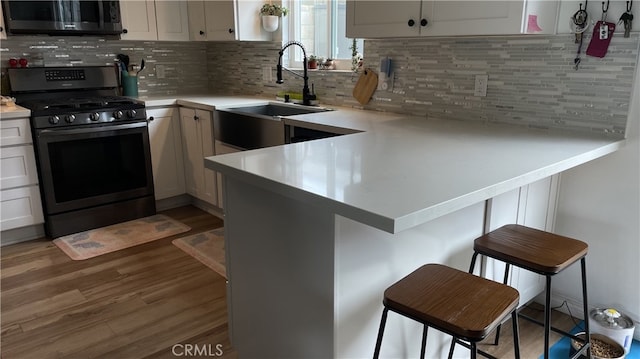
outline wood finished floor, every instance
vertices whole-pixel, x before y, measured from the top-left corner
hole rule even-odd
[[[214,353],[220,343],[224,358],[237,358],[237,354],[230,346],[228,335],[225,280],[220,276],[170,243],[175,238],[214,229],[224,225],[220,219],[191,206],[161,212],[193,228],[189,232],[83,261],[73,261],[48,240],[35,240],[2,248],[0,265],[1,355],[2,359],[59,358],[174,358],[172,347],[176,344],[189,344],[212,348],[210,352]],[[542,328],[525,321],[520,321],[522,358],[537,358],[542,350]],[[501,358],[513,358],[510,323],[503,327],[502,338],[499,346],[481,344],[481,348]],[[570,317],[560,313],[554,313],[554,323],[565,330],[574,326]],[[468,356],[464,348],[457,347],[456,357]],[[525,309],[534,314],[541,314],[538,307],[533,306]],[[560,338],[553,334],[552,343]]]

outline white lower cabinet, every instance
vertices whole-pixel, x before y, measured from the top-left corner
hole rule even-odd
[[[182,140],[179,111],[176,107],[170,108],[153,109],[147,110],[148,122],[148,128],[150,140],[151,158],[154,180],[155,198],[158,200],[180,195],[185,193],[185,179]]]
[[[27,118],[0,121],[1,145],[0,152],[0,231],[39,224],[44,222],[35,158],[34,148],[31,141],[29,122]]]
[[[38,186],[19,187],[0,191],[0,210],[2,214],[0,226],[1,231],[43,223],[44,221],[40,194]]]
[[[214,147],[213,124],[213,113],[210,111],[182,107],[180,110],[180,120],[183,139],[183,147],[185,175],[186,192],[191,195],[214,206],[218,206],[218,201],[216,179],[216,173],[213,171],[204,167],[204,158],[215,154]]]
[[[546,231],[553,232],[556,205],[559,175],[555,175],[495,197],[489,200],[487,210],[487,230],[492,231],[506,224],[514,223]],[[520,294],[520,305],[525,305],[545,289],[545,280],[543,276],[518,267],[511,266],[508,284],[519,290]],[[484,276],[497,281],[502,282],[504,274],[505,263],[492,259],[485,259]]]

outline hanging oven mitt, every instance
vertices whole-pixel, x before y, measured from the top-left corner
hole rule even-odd
[[[592,38],[586,51],[586,55],[602,58],[606,55],[608,48],[610,42],[612,37],[615,30],[615,23],[612,23],[604,21],[598,21],[594,27]]]

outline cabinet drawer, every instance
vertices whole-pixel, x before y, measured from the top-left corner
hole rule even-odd
[[[16,146],[14,147],[3,147],[0,152],[0,188],[4,189],[21,186],[32,185],[38,183],[35,161],[35,156],[33,146]]]
[[[27,226],[44,222],[40,195],[38,186],[30,186],[0,191],[0,207],[2,215],[0,222],[0,230],[5,230]]]
[[[27,144],[32,143],[31,133],[30,128],[29,121],[26,117],[22,119],[4,120],[0,121],[0,142],[3,146],[12,145],[23,144]]]

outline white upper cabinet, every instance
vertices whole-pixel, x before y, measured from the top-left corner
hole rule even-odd
[[[188,3],[190,38],[193,40],[210,41],[215,40],[236,40],[235,28],[236,30],[234,11],[234,0],[212,1],[196,1],[190,0]]]
[[[426,1],[415,0],[407,1],[371,1],[349,0],[347,4],[347,37],[368,38],[431,36],[480,35],[490,35],[532,33],[555,33],[558,2],[544,0],[526,1],[522,0],[512,1]]]
[[[155,5],[153,0],[141,1],[134,1],[126,0],[120,2],[123,32],[120,39],[133,40],[157,40],[157,31],[155,11]]]
[[[189,40],[187,3],[183,1],[124,0],[120,2],[123,31],[121,38],[127,40],[169,40],[176,41]]]
[[[155,6],[157,26],[158,40],[183,41],[189,40],[189,28],[187,2],[182,1],[156,1]]]
[[[198,41],[222,41],[241,40],[248,41],[252,40],[261,41],[275,41],[273,33],[266,32],[262,29],[259,11],[260,7],[265,3],[261,0],[226,0],[212,1],[188,0],[188,6],[190,39]],[[280,30],[274,33],[279,34]]]
[[[0,39],[5,39],[7,38],[6,31],[3,14],[2,8],[0,5]]]

